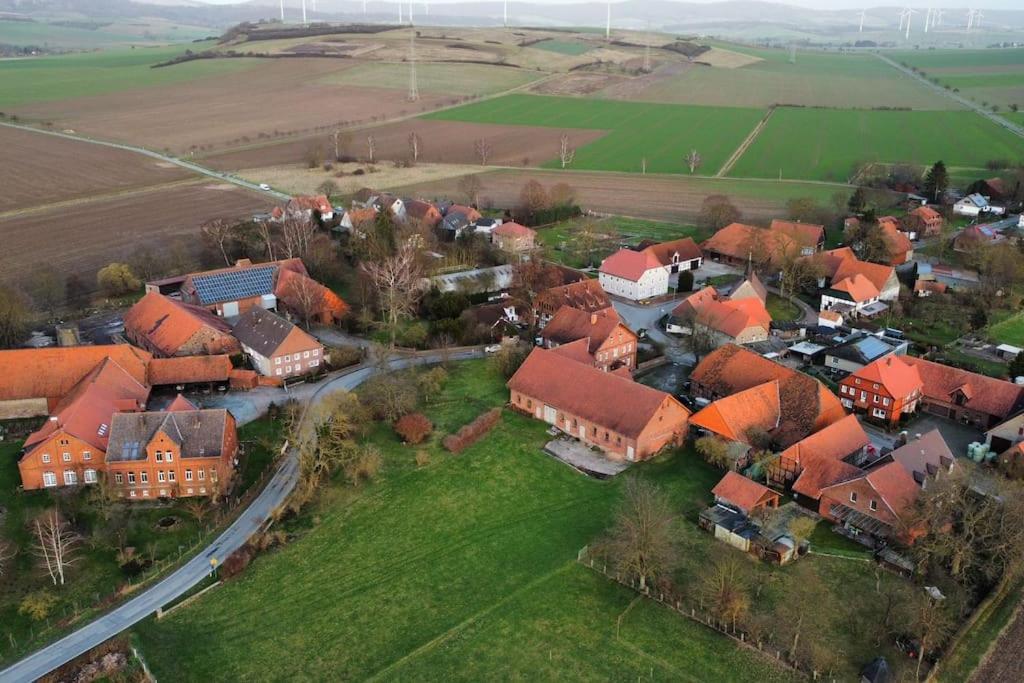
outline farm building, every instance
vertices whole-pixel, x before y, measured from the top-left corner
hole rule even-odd
[[[149,292],[133,306],[124,316],[125,335],[130,342],[158,356],[164,357],[238,353],[240,349],[238,343],[231,335],[231,328],[225,321],[205,308],[188,304],[154,292]]]
[[[550,350],[535,348],[509,381],[510,402],[513,409],[544,421],[589,446],[597,447],[613,460],[638,461],[646,459],[666,446],[681,444],[685,437],[689,411],[671,395],[634,382],[616,372],[603,372],[584,362],[578,362],[570,356],[560,353],[561,349]]]
[[[598,280],[588,278],[576,282],[549,288],[539,293],[534,299],[534,312],[539,326],[543,327],[563,305],[590,313],[595,313],[603,311],[612,307],[612,303]]]
[[[606,371],[624,368],[631,371],[636,368],[637,343],[638,338],[621,320],[613,308],[591,313],[563,306],[548,323],[540,333],[542,344],[545,348],[551,349],[580,340],[585,340],[594,367]]]
[[[814,501],[818,501],[821,482],[833,483],[838,478],[833,478],[835,470],[843,470],[845,466],[857,461],[870,446],[870,439],[855,416],[848,415],[819,431],[804,438],[782,451],[777,459],[767,467],[767,477],[770,484],[781,487],[792,486],[794,493],[807,496]]]
[[[753,261],[757,266],[776,265],[787,256],[795,255],[810,256],[819,251],[824,242],[824,231],[823,226],[775,220],[768,229],[737,223],[725,226],[700,245],[706,256],[716,261],[739,265]]]
[[[731,506],[749,517],[761,510],[778,508],[781,496],[776,492],[736,472],[728,471],[712,490],[716,503]]]
[[[513,221],[506,221],[491,232],[492,240],[497,248],[507,253],[516,254],[533,250],[536,232]]]
[[[931,237],[941,235],[944,225],[944,219],[942,215],[932,207],[926,206],[921,206],[909,212],[906,221],[908,227],[920,237]]]
[[[839,384],[840,400],[845,408],[865,413],[872,419],[895,427],[903,417],[915,413],[922,398],[923,386],[922,376],[914,366],[909,363],[910,358],[906,356],[887,355],[846,376]]]
[[[114,414],[106,457],[108,479],[119,496],[128,500],[140,500],[175,497],[209,496],[226,491],[233,474],[238,448],[236,425],[233,416],[225,409],[199,409],[179,396],[166,411]]]
[[[687,297],[673,310],[666,326],[667,332],[689,334],[695,325],[707,327],[715,335],[717,345],[727,343],[746,344],[766,341],[769,335],[772,319],[765,306],[765,301],[755,293],[748,296],[744,294],[757,291],[748,280],[735,290],[740,296],[722,297],[714,287],[707,287]]]
[[[640,300],[666,294],[671,286],[675,286],[675,280],[672,276],[682,271],[695,270],[704,262],[700,247],[689,237],[668,242],[658,243],[643,242],[638,249],[621,249],[604,260],[600,266],[599,277],[601,285],[607,292],[633,300]]]
[[[878,336],[861,333],[855,333],[841,343],[828,349],[825,353],[824,366],[847,373],[856,372],[872,362],[892,354],[905,355],[909,347],[909,342],[894,343]]]
[[[320,342],[280,316],[258,307],[250,309],[235,322],[233,332],[254,368],[263,376],[285,379],[304,375],[321,370],[324,360],[324,348]]]
[[[976,193],[972,193],[955,202],[953,209],[953,214],[971,217],[977,217],[984,214],[997,215],[1001,215],[1006,212],[1003,207],[990,204],[989,197]]]
[[[931,414],[947,417],[963,424],[972,425],[984,430],[992,427],[1024,408],[1024,386],[955,368],[924,359],[907,356],[903,360],[917,371],[923,384],[921,401],[923,409]]]

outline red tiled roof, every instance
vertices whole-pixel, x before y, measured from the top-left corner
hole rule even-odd
[[[179,393],[171,403],[166,407],[165,412],[188,411],[198,410],[198,407]]]
[[[857,468],[840,462],[846,457],[870,444],[870,439],[863,429],[859,420],[854,415],[849,415],[790,446],[780,454],[780,464],[801,473],[792,488],[797,492],[818,499],[822,487],[836,483],[841,478],[857,472]]]
[[[648,251],[636,251],[628,249],[621,249],[602,261],[599,272],[636,282],[649,270],[663,267],[656,257]]]
[[[155,348],[163,355],[172,356],[197,333],[205,329],[208,335],[202,351],[206,353],[237,353],[241,348],[230,334],[231,326],[205,308],[181,302],[151,291],[137,302],[124,316],[124,326],[130,336],[147,340],[147,348]]]
[[[340,297],[327,287],[309,277],[305,272],[296,272],[283,267],[278,273],[275,288],[275,295],[285,306],[301,315],[307,306],[311,308],[309,312],[318,315],[329,313],[337,320],[345,316],[349,310],[349,306]]]
[[[856,467],[840,460],[820,458],[814,461],[804,469],[792,486],[792,491],[816,500],[820,499],[823,489],[861,476],[863,471]]]
[[[928,206],[921,206],[910,212],[910,215],[916,216],[926,223],[934,222],[943,220],[942,215],[934,209]]]
[[[519,237],[534,237],[537,233],[529,228],[513,221],[508,221],[503,223],[492,231],[492,234],[500,236]]]
[[[765,256],[774,261],[782,255],[803,247],[817,247],[823,227],[819,226],[775,220],[769,230],[739,223],[733,223],[721,229],[701,244],[703,250],[724,254],[732,258],[743,260],[748,258],[752,253],[756,257]]]
[[[691,295],[681,302],[672,312],[673,316],[684,317],[695,316],[698,322],[734,338],[751,327],[763,327],[766,331],[770,328],[771,317],[761,300],[753,297],[736,300],[720,298],[716,290],[709,286]]]
[[[544,290],[535,298],[534,304],[540,312],[549,315],[553,315],[564,305],[588,312],[598,312],[613,306],[606,292],[601,288],[599,280],[589,278],[584,280]]]
[[[833,274],[833,281],[839,281],[857,274],[861,275],[871,282],[880,293],[895,272],[893,266],[873,263],[859,260],[854,257],[842,260]]]
[[[971,394],[964,404],[966,408],[1004,419],[1021,406],[1024,402],[1024,387],[1002,380],[989,377],[918,358],[906,356],[903,360],[917,370],[923,383],[923,393],[926,398],[951,403],[954,392],[959,389]]]
[[[850,247],[842,247],[840,248],[824,251],[809,257],[820,263],[824,274],[830,280],[834,279],[839,268],[848,259],[852,259],[856,262],[856,255]]]
[[[779,425],[781,411],[779,383],[776,379],[715,401],[691,416],[690,423],[703,428],[729,440],[748,443],[750,430],[774,431]]]
[[[815,224],[797,222],[777,219],[772,219],[769,229],[774,233],[780,233],[804,246],[816,245],[822,241],[824,237],[824,226]]]
[[[628,437],[637,438],[665,403],[674,403],[685,414],[690,413],[670,395],[635,382],[617,374],[603,372],[586,364],[569,361],[553,351],[535,348],[509,381],[509,388],[561,410],[566,411]]]
[[[589,349],[589,339],[583,338],[556,347],[550,350],[558,355],[579,363],[588,364],[593,364],[595,360],[594,356]]]
[[[725,475],[712,490],[712,494],[717,498],[735,506],[745,513],[748,514],[759,505],[773,498],[777,498],[779,494],[773,491],[767,487],[733,471],[729,471]]]
[[[884,232],[886,242],[888,246],[890,259],[890,263],[897,265],[908,261],[908,253],[912,251],[913,246],[907,235],[898,229],[898,222],[890,223],[880,224]]]
[[[333,212],[333,208],[327,196],[322,195],[298,195],[293,197],[289,202],[289,208],[294,208],[308,210],[315,210],[321,213],[328,213]]]
[[[453,204],[448,207],[446,214],[455,213],[460,213],[464,214],[469,222],[473,223],[482,218],[482,214],[476,209],[468,206],[456,204]]]
[[[683,262],[697,259],[702,257],[702,251],[695,241],[689,237],[680,239],[654,244],[643,249],[651,254],[664,266],[669,266],[676,262]],[[673,258],[678,254],[678,259]]]
[[[635,338],[632,332],[622,322],[613,307],[601,312],[589,313],[563,305],[540,333],[543,339],[559,344],[563,344],[582,339],[588,339],[590,353],[595,353],[613,332],[621,327]]]
[[[876,383],[884,387],[887,393],[895,399],[904,399],[922,390],[922,377],[914,366],[905,362],[906,356],[890,355],[875,361],[852,373],[851,377],[870,384]],[[853,381],[848,378],[843,381],[844,384],[854,385]]]
[[[136,381],[145,384],[147,376],[146,367],[152,356],[148,352],[127,344],[114,345],[86,346],[8,350],[0,351],[0,400],[11,400],[35,398],[59,399],[69,393],[74,386],[93,370],[106,358],[111,358]]]
[[[836,281],[831,285],[831,289],[837,291],[846,293],[854,302],[864,302],[878,297],[880,292],[871,281],[859,273],[853,275]]]
[[[163,359],[155,358],[149,363],[148,376],[149,383],[153,385],[174,385],[207,382],[222,382],[228,379],[232,369],[232,365],[229,355],[211,355],[169,358]]]
[[[947,291],[947,284],[936,281],[922,280],[915,280],[914,288],[914,292],[928,292],[942,294]]]

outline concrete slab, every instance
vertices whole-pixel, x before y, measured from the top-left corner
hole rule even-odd
[[[544,448],[545,452],[586,474],[604,479],[615,475],[627,469],[631,463],[611,460],[600,453],[592,450],[578,441],[566,439],[556,439],[547,443]]]

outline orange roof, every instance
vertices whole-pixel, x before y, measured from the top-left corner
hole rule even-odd
[[[155,358],[150,362],[148,375],[149,383],[153,385],[174,385],[207,382],[220,382],[228,380],[232,367],[230,357],[226,355],[211,355],[168,358],[164,359]]]
[[[895,272],[893,266],[873,263],[859,260],[855,258],[843,259],[833,274],[833,281],[841,280],[859,274],[871,282],[880,292],[885,289],[886,284],[892,277]]]
[[[770,230],[775,233],[780,233],[804,246],[809,246],[816,245],[822,241],[824,237],[824,226],[815,224],[797,222],[777,219],[773,219],[770,225]]]
[[[857,273],[851,276],[835,282],[831,285],[831,289],[837,291],[846,293],[855,302],[864,302],[879,296],[880,292],[871,281],[859,273]]]
[[[899,227],[899,221],[896,217],[889,215],[877,218],[877,223],[880,228],[887,232],[892,231],[898,231]]]
[[[333,208],[326,195],[298,195],[293,197],[289,202],[289,208],[293,208],[318,211],[322,213],[329,213],[333,212]]]
[[[108,357],[113,360],[136,381],[144,383],[147,377],[146,366],[152,355],[143,350],[127,344],[93,346],[57,347],[37,349],[0,350],[0,400],[11,400],[35,398],[45,398],[55,401],[69,393],[73,387]]]
[[[828,320],[834,322],[841,323],[843,319],[841,315],[838,312],[826,310],[827,311],[819,311],[818,318]]]
[[[628,249],[621,249],[605,259],[600,266],[600,272],[609,275],[636,282],[640,280],[647,271],[664,267],[652,253],[645,251],[636,251]]]
[[[353,227],[357,227],[365,223],[369,223],[375,221],[377,214],[377,210],[371,206],[367,208],[354,208],[347,211],[347,214]]]
[[[912,252],[913,246],[907,235],[898,230],[898,223],[887,223],[882,226],[887,244],[889,248],[890,262],[897,265],[908,261],[908,252]]]
[[[455,212],[464,214],[470,223],[474,223],[482,218],[482,214],[476,209],[468,206],[456,204],[453,204],[448,207],[446,214]]]
[[[309,308],[311,313],[318,315],[329,313],[336,319],[342,318],[349,310],[349,306],[340,297],[327,287],[308,276],[304,271],[297,272],[287,268],[281,268],[278,273],[275,288],[275,296],[289,308],[301,314],[303,310]]]
[[[734,338],[751,327],[763,327],[766,331],[770,328],[771,318],[762,300],[753,297],[736,300],[719,298],[718,292],[712,287],[708,286],[686,298],[673,310],[672,315],[680,317],[696,316],[698,322]]]
[[[509,388],[558,409],[568,412],[627,437],[636,438],[641,434],[661,408],[667,404],[674,404],[681,415],[690,413],[670,395],[638,383],[618,374],[603,372],[587,364],[569,361],[555,352],[536,347],[508,382]],[[667,429],[671,425],[659,425],[659,429]],[[686,427],[684,419],[680,427]]]
[[[821,265],[825,275],[830,279],[834,279],[839,268],[848,259],[857,260],[854,252],[849,246],[835,249],[824,251],[807,258],[815,259]]]
[[[721,229],[701,244],[702,249],[719,253],[738,259],[746,259],[754,252],[763,252],[769,259],[774,260],[787,253],[805,247],[816,247],[820,240],[822,226],[775,220],[769,229],[738,223],[733,223]]]
[[[588,312],[596,312],[612,307],[611,301],[597,279],[587,278],[587,279],[560,286],[550,288],[543,291],[535,298],[534,304],[538,311],[552,316],[564,305]]]
[[[203,350],[207,353],[236,353],[241,349],[230,333],[231,327],[220,318],[204,308],[181,302],[155,292],[149,292],[124,315],[125,330],[134,338],[144,338],[148,343],[147,348],[155,348],[163,355],[172,356],[198,332],[205,330],[207,335]]]
[[[712,494],[719,499],[738,508],[747,515],[760,505],[774,498],[778,498],[779,494],[765,486],[750,479],[734,471],[729,471],[725,475],[712,490]]]
[[[819,499],[824,488],[859,477],[863,473],[860,469],[844,461],[821,458],[815,460],[804,469],[792,486],[793,491],[815,500]]]
[[[923,359],[907,356],[902,359],[917,370],[923,383],[923,394],[927,398],[948,403],[952,402],[954,394],[959,391],[965,394],[966,401],[963,407],[999,418],[1004,419],[1024,405],[1024,387],[1002,380],[966,371]]]
[[[779,382],[776,380],[762,384],[715,401],[691,416],[690,423],[703,428],[729,440],[748,443],[750,431],[756,429],[766,432],[771,432],[779,426],[781,412]]]
[[[513,221],[508,221],[503,223],[492,231],[494,235],[514,237],[534,237],[537,233],[529,228]]]
[[[886,392],[894,399],[905,399],[922,390],[922,378],[917,369],[904,361],[905,357],[890,355],[873,362],[856,371],[849,377],[844,379],[842,383],[854,386],[854,380],[859,379],[863,382],[874,384],[876,383],[885,388]]]
[[[920,206],[909,213],[912,215],[916,216],[927,223],[941,221],[943,220],[942,215],[932,208],[928,206]]]
[[[838,477],[850,472],[841,460],[871,443],[858,418],[849,415],[790,446],[780,454],[780,462],[801,474],[792,488],[797,492],[817,499],[823,486],[830,485],[838,481]]]
[[[549,350],[558,355],[562,356],[576,362],[586,364],[594,364],[595,358],[589,349],[589,340],[585,338],[563,344]]]
[[[654,244],[643,249],[652,255],[664,266],[669,266],[673,263],[694,260],[702,257],[702,251],[695,241],[691,237],[686,237],[675,240]]]
[[[914,288],[914,292],[929,292],[941,294],[947,292],[947,285],[938,281],[920,280],[921,279],[915,281]]]
[[[165,412],[190,411],[198,410],[198,407],[179,393],[171,403],[166,407]]]
[[[710,302],[717,301],[719,297],[717,290],[712,286],[707,286],[688,296],[673,309],[672,315],[682,317],[689,315],[701,309]]]
[[[621,329],[635,339],[635,335],[629,328],[622,324],[618,315],[612,307],[601,312],[589,313],[563,305],[542,331],[540,336],[545,340],[559,344],[563,344],[582,339],[588,339],[588,351],[594,354],[613,332]]]

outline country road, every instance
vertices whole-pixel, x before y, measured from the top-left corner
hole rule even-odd
[[[211,558],[221,563],[260,529],[295,486],[298,476],[298,460],[296,451],[290,450],[264,489],[230,526],[207,547],[180,568],[127,602],[70,634],[33,653],[0,672],[0,683],[33,681],[131,627],[195,586],[210,572]],[[370,365],[362,365],[327,380],[313,391],[306,404],[307,411],[327,390],[353,390],[377,371]],[[427,352],[393,359],[387,364],[390,370],[441,362],[444,352]],[[479,347],[448,352],[448,358],[455,361],[483,357],[483,352]]]

